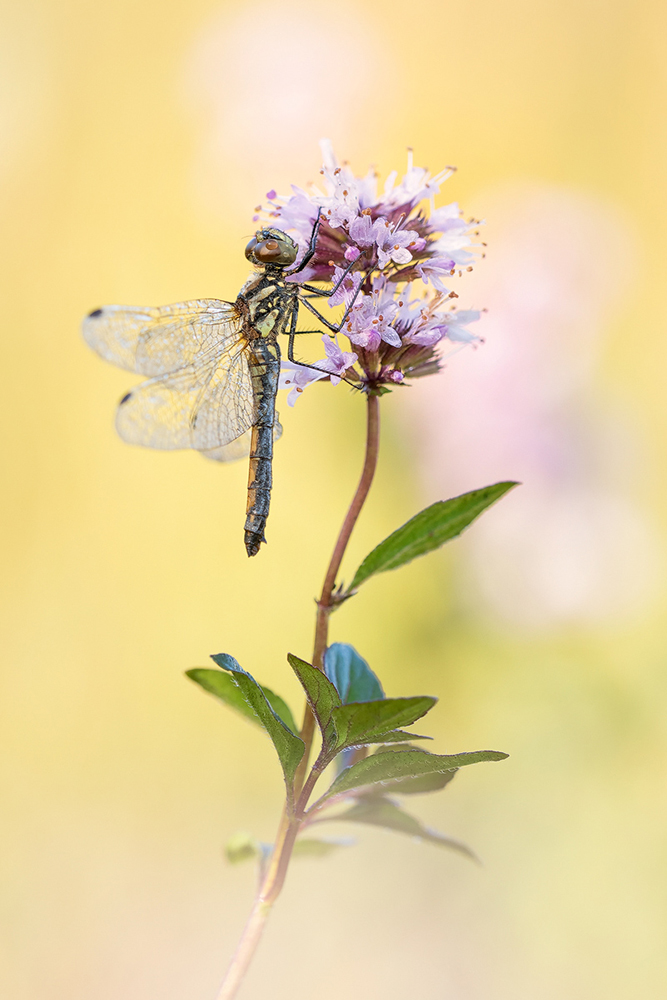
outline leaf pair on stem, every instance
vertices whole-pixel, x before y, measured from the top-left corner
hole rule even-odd
[[[402,743],[427,738],[406,732],[399,727],[412,725],[435,705],[437,699],[425,696],[406,698],[379,698],[367,701],[343,702],[344,695],[358,696],[380,687],[376,677],[353,647],[337,643],[329,649],[325,663],[340,685],[346,674],[340,665],[346,661],[353,667],[346,673],[351,682],[340,690],[326,674],[290,653],[288,659],[301,683],[320,730],[323,745],[299,800],[295,800],[294,777],[306,747],[293,730],[292,714],[283,700],[253,679],[231,656],[222,653],[211,658],[226,672],[198,667],[187,675],[230,706],[262,726],[273,743],[283,770],[290,811],[303,827],[333,819],[384,827],[471,854],[463,845],[428,829],[398,806],[383,793],[411,794],[443,789],[459,767],[478,762],[504,759],[508,755],[494,750],[440,756]],[[366,748],[372,744],[380,744],[382,749],[343,768],[320,799],[307,810],[307,799],[321,773],[338,755],[351,748]],[[228,855],[233,862],[267,854],[265,849],[250,837],[228,846]],[[323,810],[351,797],[356,802],[346,813],[323,817]],[[322,848],[297,852],[313,855],[327,853],[335,844],[321,840]]]

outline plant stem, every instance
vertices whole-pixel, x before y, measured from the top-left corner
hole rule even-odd
[[[305,744],[305,751],[295,777],[294,796],[297,802],[295,810],[291,815],[286,806],[283,813],[269,864],[242,935],[216,1000],[233,1000],[253,957],[271,909],[283,886],[292,852],[308,800],[320,773],[316,765],[305,780],[315,729],[315,719],[307,704],[300,736]],[[367,393],[367,427],[365,460],[360,480],[340,532],[328,568],[318,603],[312,664],[322,670],[324,653],[327,648],[329,615],[335,606],[334,591],[336,580],[347,545],[371,486],[376,469],[379,449],[379,396]]]
[[[365,459],[360,480],[339,534],[326,574],[321,594],[317,604],[317,611],[314,646],[312,664],[319,669],[323,669],[323,658],[328,642],[328,630],[329,618],[335,604],[332,599],[337,576],[348,543],[370,489],[377,465],[379,450],[380,419],[379,414],[379,396],[372,394],[367,395],[367,426]],[[297,771],[295,782],[297,795],[303,783],[314,736],[315,720],[310,708],[306,705],[303,725],[300,734],[306,745],[306,751]]]
[[[283,884],[289,860],[300,823],[293,817],[289,817],[284,811],[269,864],[249,917],[216,1000],[231,1000],[236,994],[255,952],[263,931],[267,918]]]

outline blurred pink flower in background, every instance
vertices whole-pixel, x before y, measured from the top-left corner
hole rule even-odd
[[[470,201],[487,216],[488,258],[466,282],[466,299],[489,309],[479,325],[485,345],[456,355],[437,376],[400,395],[415,428],[414,443],[428,497],[446,497],[510,477],[524,484],[485,516],[461,544],[468,561],[468,598],[510,623],[542,627],[634,614],[651,596],[658,584],[660,539],[635,499],[641,479],[642,439],[630,415],[613,402],[597,371],[606,330],[629,300],[636,256],[632,231],[614,209],[580,193],[558,188],[507,186]]]

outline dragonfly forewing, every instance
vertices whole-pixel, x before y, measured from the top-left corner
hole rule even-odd
[[[86,342],[107,361],[127,370],[149,376],[169,374],[208,356],[221,354],[237,343],[242,327],[242,319],[234,303],[213,299],[198,299],[157,308],[111,305],[95,310],[84,320],[82,330]]]

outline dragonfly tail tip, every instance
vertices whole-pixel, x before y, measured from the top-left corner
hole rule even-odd
[[[259,552],[261,544],[266,543],[266,539],[262,534],[261,536],[253,532],[246,531],[245,540],[245,545],[248,556],[251,557],[255,555]]]

